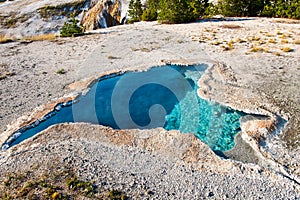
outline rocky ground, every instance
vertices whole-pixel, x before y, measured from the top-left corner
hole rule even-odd
[[[261,198],[272,199],[299,198],[299,187],[294,183],[273,172],[254,165],[248,165],[221,160],[211,150],[192,135],[186,135],[175,132],[167,132],[161,129],[140,131],[114,131],[106,127],[84,124],[76,125],[62,125],[51,128],[45,133],[41,134],[35,139],[25,143],[18,147],[11,150],[10,155],[1,166],[1,175],[8,184],[12,184],[5,175],[6,171],[14,172],[19,176],[20,172],[29,174],[27,179],[23,180],[21,187],[14,189],[15,194],[22,194],[20,191],[29,180],[35,185],[40,185],[41,178],[49,184],[58,185],[58,192],[62,194],[73,194],[66,187],[66,181],[62,175],[62,181],[51,180],[51,173],[59,174],[69,168],[75,171],[77,176],[94,184],[96,191],[94,197],[105,197],[108,191],[114,189],[122,192],[127,196],[133,199],[201,199],[205,198],[220,199],[244,199],[250,197],[256,199]],[[36,196],[43,197],[46,189],[40,186]],[[85,194],[79,193],[77,199]],[[5,186],[1,185],[1,189],[5,191]]]
[[[238,108],[238,103],[233,96],[250,102],[254,99],[258,104],[253,105],[284,117],[289,122],[279,135],[266,135],[266,144],[257,155],[267,152],[268,158],[260,160],[257,164],[245,163],[232,160],[222,160],[191,135],[182,135],[176,132],[169,133],[160,129],[144,131],[133,130],[123,131],[114,131],[104,127],[84,124],[55,126],[38,135],[35,139],[31,139],[7,151],[1,153],[1,170],[2,184],[0,190],[16,194],[30,180],[39,180],[43,174],[52,174],[62,168],[72,169],[78,179],[93,183],[97,191],[95,195],[110,198],[108,192],[114,189],[124,192],[128,197],[149,199],[182,198],[236,198],[299,199],[299,116],[300,38],[300,22],[291,20],[246,18],[240,19],[234,18],[225,20],[201,21],[196,23],[175,25],[164,25],[153,23],[140,23],[103,29],[81,37],[73,38],[58,38],[52,41],[14,42],[0,45],[1,62],[0,99],[0,132],[7,130],[6,125],[10,124],[18,118],[29,113],[35,108],[75,91],[67,86],[72,83],[90,77],[117,70],[145,70],[153,66],[161,65],[170,60],[193,62],[225,63],[230,69],[236,80],[231,95],[210,95],[212,99]],[[18,174],[27,173],[33,170],[33,174],[9,187],[5,185],[8,172]],[[51,180],[62,189],[49,192],[73,195],[85,195],[71,191],[60,181]],[[215,94],[222,94],[222,87],[215,87]],[[38,191],[36,195],[42,197],[45,188]],[[24,196],[35,193],[29,188]],[[218,70],[212,70],[214,76],[218,76]],[[282,167],[287,174],[278,169]],[[273,163],[270,168],[269,159]]]

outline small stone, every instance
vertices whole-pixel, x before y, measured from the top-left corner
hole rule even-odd
[[[214,195],[214,193],[212,192],[210,192],[206,195],[209,197],[213,197]]]
[[[135,182],[133,181],[129,183],[130,186],[134,186]]]
[[[2,150],[6,150],[10,147],[9,146],[8,144],[4,144],[2,147]]]
[[[153,191],[149,190],[148,190],[144,193],[147,195],[153,195],[155,193]]]

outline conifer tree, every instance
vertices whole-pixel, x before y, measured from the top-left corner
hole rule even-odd
[[[160,3],[160,11],[158,15],[158,17],[161,22],[168,23],[179,23],[190,22],[195,20],[201,16],[204,13],[205,9],[208,5],[208,0],[161,0]]]
[[[130,0],[129,6],[128,8],[129,18],[130,16],[129,22],[131,23],[141,21],[143,12],[141,0]]]
[[[70,20],[69,18],[68,22],[65,22],[61,30],[60,35],[63,37],[71,37],[78,36],[83,34],[85,30],[84,31],[84,27],[78,25],[78,22],[80,22],[76,19],[74,14],[72,14]]]
[[[145,21],[153,21],[157,20],[159,6],[160,4],[160,0],[148,0],[146,3],[145,7],[146,7],[144,11],[143,10],[142,20]]]

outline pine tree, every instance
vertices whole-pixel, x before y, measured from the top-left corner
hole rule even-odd
[[[193,1],[189,1],[189,13],[190,11],[193,17],[193,19],[196,19],[203,15],[205,13],[206,9],[209,5],[208,1],[210,0],[191,0]]]
[[[72,13],[70,20],[69,18],[68,22],[65,22],[61,30],[60,35],[63,37],[72,37],[82,35],[84,32],[84,27],[78,25],[79,20],[75,19],[75,17]]]
[[[157,20],[158,15],[158,11],[160,3],[160,1],[158,0],[148,0],[146,3],[145,7],[147,8],[143,11],[142,20],[145,21],[153,21]]]
[[[224,16],[237,17],[244,17],[249,16],[247,17],[252,17],[260,15],[263,10],[264,7],[267,0],[242,0],[244,1],[236,0],[219,0],[218,5],[217,5],[220,10],[220,13],[224,15]]]
[[[130,1],[128,9],[129,17],[130,17],[129,22],[130,23],[141,21],[143,12],[141,0],[130,0]]]
[[[160,11],[158,15],[159,20],[164,23],[181,23],[194,21],[202,15],[208,5],[208,0],[161,0],[160,3]]]

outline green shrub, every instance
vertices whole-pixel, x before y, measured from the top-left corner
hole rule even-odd
[[[120,191],[116,190],[112,189],[114,190],[109,191],[107,195],[108,198],[112,200],[124,200],[128,199],[128,197]]]
[[[278,0],[276,1],[270,1],[265,5],[263,10],[261,16],[272,17],[290,18],[295,19],[300,19],[300,1],[298,0]]]
[[[269,5],[265,5],[263,10],[261,16],[267,17],[271,17],[275,16],[275,12],[274,5],[268,4]]]
[[[198,19],[204,15],[206,10],[209,5],[208,1],[210,0],[191,0],[193,1],[188,1],[189,3],[189,13],[190,11],[192,15],[194,20],[197,19]]]
[[[213,3],[209,3],[205,10],[204,14],[206,17],[210,17],[220,14],[220,11],[218,5],[214,5]]]
[[[58,74],[66,74],[65,68],[64,70],[63,68],[58,70],[55,72]]]
[[[83,34],[85,30],[84,27],[78,25],[79,20],[76,20],[74,15],[72,15],[68,22],[65,22],[61,30],[60,35],[63,37],[71,37],[78,36]]]

